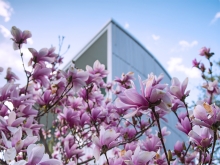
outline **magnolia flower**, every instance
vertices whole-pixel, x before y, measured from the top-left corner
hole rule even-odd
[[[118,95],[119,99],[117,99],[116,103],[116,107],[118,108],[127,109],[132,108],[136,108],[136,110],[135,110],[126,116],[126,117],[130,117],[135,115],[138,111],[140,111],[144,113],[148,113],[149,112],[148,108],[152,105],[156,104],[156,106],[160,108],[164,111],[169,112],[172,105],[170,94],[164,89],[168,86],[165,84],[159,84],[163,77],[161,74],[158,78],[152,74],[150,74],[147,80],[143,82],[142,82],[140,76],[139,78],[141,89],[141,94],[140,94],[134,89],[133,88],[125,90],[120,94]],[[148,111],[143,111],[143,110],[147,110]]]
[[[205,72],[206,69],[204,64],[202,63],[201,62],[200,70],[203,72]]]
[[[17,162],[14,163],[14,165],[62,165],[61,161],[56,159],[49,159],[49,158],[48,154],[44,154],[45,151],[45,147],[44,146],[40,144],[36,145],[37,144],[32,144],[28,146],[27,151],[27,161],[23,160],[21,160]]]
[[[174,151],[176,154],[180,153],[184,150],[185,144],[184,146],[184,142],[177,141],[174,146]]]
[[[17,128],[9,127],[8,128],[11,132],[13,135],[10,140],[7,140],[7,139],[4,133],[2,132],[1,132],[3,143],[5,146],[5,147],[10,149],[11,148],[15,148],[17,153],[19,153],[22,148],[25,147],[29,146],[30,144],[35,143],[38,139],[38,137],[36,136],[27,136],[23,141],[22,138],[22,129],[21,127]]]
[[[15,76],[15,73],[10,70],[13,70],[9,67],[7,70],[6,77],[4,78],[8,81],[6,82],[14,82],[15,80],[19,80],[19,78],[16,74]]]
[[[152,159],[153,159],[153,158],[156,154],[156,152],[150,151],[152,152],[145,151],[141,151],[139,146],[135,149],[134,154],[134,156],[133,154],[130,160],[124,160],[124,162],[128,165],[144,165]]]
[[[153,136],[149,138],[147,137],[145,141],[143,141],[141,146],[140,146],[142,150],[147,151],[152,151],[157,152],[162,146],[161,141],[158,137],[153,135]]]
[[[195,119],[193,119],[193,123],[196,125],[199,125],[204,126],[208,128],[210,128],[216,123],[220,121],[220,108],[218,106],[214,105],[210,105],[207,103],[203,103],[203,105],[197,105],[193,111],[193,116],[194,114]]]
[[[208,90],[206,91],[210,94],[220,94],[220,90],[218,86],[218,81],[216,80],[212,81],[214,82],[205,83],[204,82],[203,87]]]
[[[202,47],[200,51],[199,55],[203,56],[207,56],[210,52],[210,48]]]
[[[64,149],[67,155],[68,160],[69,159],[73,157],[74,155],[78,155],[76,156],[79,157],[83,155],[83,151],[79,149],[77,149],[78,145],[76,144],[74,144],[74,137],[70,135],[68,135],[64,140]]]
[[[180,118],[180,122],[178,122],[176,127],[183,132],[187,134],[191,131],[191,125],[189,120],[187,116],[183,117],[185,118]]]
[[[49,82],[47,78],[45,77],[48,77],[50,75],[51,71],[51,69],[49,68],[45,68],[38,64],[37,64],[33,73],[32,77],[35,82],[38,83],[44,87],[48,88],[47,87],[49,86]]]
[[[26,30],[22,32],[20,29],[15,26],[13,26],[11,30],[11,33],[13,37],[12,40],[14,41],[13,46],[14,50],[20,49],[21,48],[23,43],[27,44],[25,43],[27,43],[27,39],[31,37],[32,35],[30,31]]]
[[[31,53],[33,57],[31,58],[29,62],[29,67],[32,63],[33,62],[35,63],[33,64],[38,63],[43,64],[45,62],[52,63],[54,62],[57,55],[57,54],[54,53],[55,49],[55,47],[51,47],[50,49],[44,48],[42,48],[38,53],[34,48],[30,48],[28,49]]]
[[[175,77],[172,79],[172,83],[170,87],[170,93],[179,99],[182,99],[183,97],[188,95],[189,93],[189,91],[185,92],[188,82],[188,78],[185,79],[181,85],[180,81],[178,80],[179,79]]]
[[[92,140],[95,145],[94,150],[94,156],[96,160],[98,160],[100,156],[100,153],[103,152],[105,153],[107,150],[113,148],[117,143],[116,139],[119,137],[120,133],[116,133],[115,130],[111,129],[104,130],[106,129],[102,128],[101,127],[100,136],[98,137],[95,135],[93,135]]]
[[[190,141],[194,143],[198,146],[205,147],[205,148],[210,146],[211,143],[213,138],[212,135],[212,133],[210,129],[205,127],[200,128],[202,127],[195,125],[197,126],[193,126],[192,130],[189,132],[188,136],[190,137],[189,140]]]
[[[15,158],[17,154],[16,150],[13,146],[13,148],[10,148],[6,150],[4,154],[4,159],[7,160],[5,161],[9,163],[13,161]]]
[[[7,130],[7,128],[8,126],[15,127],[19,126],[25,119],[26,118],[22,117],[16,119],[16,113],[13,111],[11,112],[10,113],[7,120],[1,116],[0,117],[0,129],[3,130]]]
[[[195,58],[192,62],[192,66],[195,67],[197,67],[198,68],[200,63],[199,61],[198,63],[196,59]]]
[[[73,110],[72,108],[68,107],[64,107],[63,111],[64,112],[59,115],[63,118],[64,118],[71,128],[75,125],[79,125],[78,124],[80,120],[79,114],[78,112]]]
[[[105,65],[100,63],[98,60],[96,60],[93,65],[93,69],[92,67],[87,65],[86,68],[86,70],[89,74],[88,81],[87,79],[86,83],[89,84],[93,82],[98,83],[96,84],[100,86],[103,82],[103,78],[107,76],[108,72],[109,71],[105,70]]]
[[[89,75],[88,74],[88,73],[82,70],[80,70],[76,69],[74,64],[72,64],[68,71],[67,75],[69,78],[69,80],[72,84],[74,92],[76,92],[82,87],[86,85],[86,81],[87,81]]]
[[[126,74],[123,73],[121,76],[121,78],[117,77],[116,78],[114,81],[119,83],[119,85],[125,88],[130,88],[131,86],[131,81],[134,80],[134,73],[133,72],[129,72]]]

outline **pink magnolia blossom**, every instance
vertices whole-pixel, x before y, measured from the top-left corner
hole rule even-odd
[[[220,94],[220,90],[218,86],[218,81],[216,80],[212,81],[214,82],[205,83],[204,82],[203,87],[208,90],[206,91],[210,94]]]
[[[149,138],[147,137],[145,141],[143,141],[141,146],[140,147],[142,150],[147,151],[152,151],[157,152],[162,146],[160,139],[159,140],[158,136],[154,136],[153,134],[153,136]]]
[[[44,96],[39,97],[38,99],[38,103],[41,105],[49,105],[50,101],[52,100],[54,96],[52,94],[51,90],[46,90],[43,95]]]
[[[184,83],[179,83],[181,82],[177,79],[179,78],[174,77],[172,80],[172,83],[170,87],[170,93],[179,99],[182,99],[183,97],[188,95],[189,93],[189,91],[185,92],[188,82],[188,78],[187,78],[182,82]]]
[[[197,60],[195,58],[192,62],[192,66],[195,67],[199,68],[199,66],[200,62],[197,62]]]
[[[93,82],[95,82],[100,85],[100,84],[104,82],[103,81],[102,79],[107,76],[108,72],[109,71],[105,70],[105,65],[100,63],[99,60],[96,60],[93,65],[93,69],[92,67],[87,65],[86,68],[86,70],[89,74],[88,81],[87,79],[87,84],[89,84]]]
[[[181,153],[184,149],[184,145],[185,147],[184,142],[177,141],[174,146],[174,152],[177,154]]]
[[[204,126],[208,128],[211,128],[216,123],[220,121],[220,108],[218,106],[214,105],[210,105],[207,103],[203,103],[203,105],[197,105],[193,111],[193,116],[194,114],[195,119],[193,119],[193,123],[196,125],[199,125]]]
[[[153,158],[156,154],[156,153],[152,151],[150,152],[146,151],[142,151],[141,152],[140,147],[137,147],[132,156],[130,160],[124,160],[124,162],[128,165],[144,165],[152,159],[153,159]]]
[[[16,119],[16,113],[13,111],[11,112],[10,113],[7,120],[5,119],[1,116],[0,117],[0,129],[5,131],[5,129],[6,131],[8,126],[15,127],[19,126],[25,119],[26,118],[22,117]]]
[[[9,67],[7,70],[7,73],[5,78],[7,81],[8,82],[14,82],[15,80],[19,80],[19,78],[15,73],[10,70],[13,70]]]
[[[45,68],[37,64],[34,71],[32,75],[32,77],[34,81],[34,82],[38,83],[44,87],[46,87],[46,89],[49,85],[49,81],[47,77],[50,75],[51,71],[51,69],[49,68]]]
[[[202,63],[201,62],[200,69],[202,72],[205,72],[206,69],[204,64]]]
[[[76,144],[74,144],[75,141],[73,136],[69,135],[64,139],[64,149],[67,155],[68,160],[69,159],[73,157],[74,155],[78,157],[82,156],[83,155],[84,155],[82,150],[76,148],[79,146]]]
[[[187,116],[185,116],[185,117],[180,119],[180,122],[178,122],[176,127],[183,132],[187,134],[191,131],[191,125],[189,120]]]
[[[189,141],[193,142],[194,143],[198,146],[205,147],[205,148],[208,147],[209,147],[209,146],[212,142],[213,137],[212,136],[213,132],[208,128],[205,127],[201,128],[200,126],[196,125],[197,126],[193,126],[193,129],[188,133],[190,134],[188,134],[190,138],[189,137]]]
[[[63,111],[64,112],[59,115],[66,120],[70,127],[73,127],[74,125],[78,125],[80,120],[79,114],[78,112],[73,110],[72,108],[68,107],[64,107]]]
[[[134,73],[133,72],[129,72],[126,74],[123,73],[121,76],[121,78],[117,77],[116,78],[114,81],[116,82],[121,86],[128,89],[129,88],[131,87],[131,81],[134,80]]]
[[[22,128],[20,127],[18,128],[8,127],[9,131],[10,130],[13,135],[10,140],[7,140],[7,139],[4,133],[2,131],[1,133],[3,142],[6,148],[10,148],[14,147],[15,148],[17,153],[19,153],[23,147],[26,147],[30,145],[31,144],[35,143],[38,139],[38,137],[36,136],[28,136],[24,139],[22,141]]]
[[[134,116],[140,109],[143,113],[143,110],[147,110],[148,113],[149,111],[148,109],[151,104],[153,104],[157,103],[157,107],[158,107],[167,112],[169,112],[172,104],[170,94],[164,89],[168,86],[165,84],[159,84],[163,77],[161,74],[158,78],[152,74],[150,74],[147,80],[143,83],[139,77],[141,89],[141,94],[140,94],[136,91],[137,90],[132,88],[130,89],[124,90],[124,92],[118,95],[119,99],[116,102],[116,107],[118,108],[127,109],[132,108],[136,108],[137,109],[125,117],[129,117]],[[145,83],[145,87],[144,89],[144,85]]]
[[[45,147],[44,146],[40,144],[36,145],[37,144],[32,144],[28,146],[27,151],[27,161],[23,160],[17,161],[19,162],[14,163],[14,165],[62,165],[61,161],[56,159],[49,159],[49,156],[46,154],[44,154],[45,151]]]
[[[200,55],[203,56],[207,56],[210,52],[210,48],[202,47],[200,51]]]
[[[27,44],[25,43],[27,43],[27,39],[31,37],[32,35],[30,31],[26,30],[22,32],[20,29],[15,26],[13,26],[11,30],[11,33],[13,37],[12,39],[14,42],[13,41],[13,46],[14,50],[20,49],[21,48],[23,43]]]
[[[33,57],[31,58],[29,62],[29,67],[32,63],[33,61],[35,65],[37,63],[41,64],[44,64],[44,62],[52,63],[54,62],[57,55],[58,54],[54,53],[55,49],[55,47],[51,47],[50,49],[44,48],[43,48],[38,52],[33,48],[29,48],[29,50],[31,53]]]
[[[102,128],[101,129],[100,135],[98,138],[95,134],[92,138],[92,140],[95,145],[93,152],[94,150],[94,156],[96,160],[98,160],[100,156],[101,151],[106,152],[107,149],[111,149],[111,148],[115,147],[118,142],[115,140],[119,137],[120,133],[116,133],[115,130],[111,129],[104,130],[106,129]]]
[[[69,78],[73,86],[73,88],[74,92],[78,92],[78,90],[82,87],[86,85],[86,80],[87,80],[89,75],[88,74],[88,73],[82,70],[79,70],[75,68],[75,65],[71,65],[71,66],[68,71],[67,75]]]

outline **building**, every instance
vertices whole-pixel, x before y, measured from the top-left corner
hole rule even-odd
[[[143,80],[147,78],[148,74],[152,72],[156,75],[164,74],[163,82],[170,84],[171,80],[170,76],[167,72],[154,56],[139,42],[130,34],[117,23],[113,20],[110,20],[92,39],[73,59],[77,68],[85,69],[86,65],[92,66],[97,59],[108,68],[109,74],[107,78],[107,82],[113,81],[115,77],[127,72],[132,71],[134,72],[137,80],[137,75],[141,76]],[[173,149],[174,143],[178,140],[186,141],[184,135],[179,132],[175,131],[177,122],[176,118],[174,114],[170,113],[167,117],[169,123],[165,123],[164,121],[161,121],[163,125],[167,126],[172,133],[166,140],[166,145],[168,149]],[[70,66],[72,62],[71,61],[63,68],[65,70]],[[139,82],[136,80],[137,86],[139,86]]]

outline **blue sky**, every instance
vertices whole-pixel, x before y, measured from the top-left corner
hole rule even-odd
[[[65,57],[64,64],[76,54],[108,21],[112,18],[123,27],[146,47],[161,63],[168,71],[172,77],[176,76],[182,81],[186,77],[190,78],[189,86],[195,94],[192,96],[196,96],[196,86],[202,82],[197,71],[191,67],[191,62],[195,57],[199,60],[206,61],[198,55],[201,47],[206,46],[216,53],[214,60],[220,59],[220,0],[178,0],[180,1],[172,0],[137,0],[66,0],[39,0],[35,1],[25,0],[20,1],[10,0],[0,0],[0,65],[6,69],[9,65],[16,74],[23,76],[20,61],[19,53],[12,50],[12,43],[10,40],[10,30],[12,26],[16,26],[22,30],[30,30],[33,36],[29,43],[25,46],[23,50],[25,54],[25,61],[27,62],[31,55],[26,48],[32,47],[38,50],[44,47],[58,46],[58,35],[66,36],[64,46],[64,50],[70,43],[71,47]],[[0,83],[1,85],[6,81],[1,79],[5,76],[5,71],[0,76]]]

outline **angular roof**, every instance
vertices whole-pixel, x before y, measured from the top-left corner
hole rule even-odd
[[[161,64],[147,49],[132,35],[118,24],[115,20],[111,19],[101,28],[101,29],[80,51],[73,57],[71,61],[67,63],[63,69],[65,70],[71,65],[72,61],[77,61],[77,59],[79,59],[93,44],[110,28],[107,28],[113,24],[119,28],[121,30],[135,42],[145,51],[147,52],[147,54],[151,56],[154,60],[161,68],[166,74],[169,78],[170,79],[171,79],[170,75],[168,73]]]

